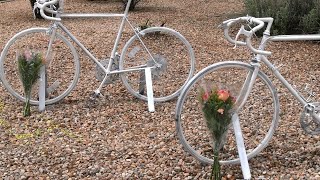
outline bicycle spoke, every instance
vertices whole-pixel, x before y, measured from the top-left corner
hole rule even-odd
[[[145,33],[138,38],[135,36],[129,40],[123,51],[120,64],[120,68],[125,69],[131,69],[134,67],[146,65],[149,67],[156,67],[151,70],[153,90],[154,92],[155,101],[166,101],[177,96],[179,92],[189,78],[190,78],[194,68],[193,53],[187,42],[182,41],[180,35],[173,33],[173,31],[162,28],[157,28]],[[124,84],[131,93],[137,97],[146,100],[145,94],[141,93],[143,89],[144,80],[141,75],[142,72],[129,72],[122,75],[122,80]],[[147,46],[147,49],[143,48]]]

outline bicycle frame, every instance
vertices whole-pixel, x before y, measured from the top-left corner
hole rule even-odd
[[[88,14],[80,13],[70,13],[66,14],[62,13],[57,13],[57,17],[62,18],[118,18],[122,18],[120,24],[114,45],[113,44],[113,49],[110,56],[110,60],[106,69],[93,54],[66,28],[62,23],[58,21],[54,21],[53,25],[51,25],[51,36],[48,48],[48,54],[49,52],[57,29],[60,29],[85,52],[85,54],[89,56],[106,74],[97,91],[98,94],[100,94],[100,90],[107,79],[108,75],[112,74],[116,74],[128,72],[145,70],[147,65],[143,65],[139,67],[122,70],[115,70],[111,71],[111,67],[113,62],[116,55],[117,50],[124,27],[125,23],[129,24],[130,27],[138,38],[140,42],[146,51],[150,56],[155,63],[157,64],[153,57],[141,39],[138,33],[128,19],[128,14],[130,5],[132,0],[128,0],[124,13],[120,14],[114,13],[92,13]],[[63,10],[63,6],[64,0],[60,0],[60,6],[62,12]],[[150,68],[152,69],[156,67],[156,65]]]
[[[310,98],[315,95],[312,91],[308,93],[307,98],[305,97],[296,89],[282,76],[277,67],[270,62],[267,58],[268,55],[271,55],[271,52],[264,49],[269,41],[279,41],[283,42],[288,41],[303,41],[320,40],[320,34],[296,35],[282,35],[270,36],[270,30],[273,22],[273,18],[269,17],[261,18],[257,18],[249,16],[226,20],[220,25],[224,30],[224,34],[226,39],[233,44],[238,45],[247,46],[250,51],[254,54],[253,58],[250,63],[253,69],[247,73],[247,74],[236,101],[236,114],[242,108],[246,101],[254,85],[257,76],[260,71],[260,63],[263,62],[272,72],[285,88],[287,88],[292,95],[302,104],[305,114],[311,114],[314,122],[320,125],[319,107],[320,103],[318,102],[311,102],[314,100]],[[253,28],[250,27],[251,30],[246,30],[242,24],[234,40],[229,34],[229,28],[236,22],[244,22],[250,24],[256,24]],[[252,46],[251,39],[255,32],[265,27],[266,27],[261,41],[259,46],[257,49]],[[245,41],[238,41],[239,35],[243,35],[246,37]],[[309,127],[310,123],[308,122],[302,122],[305,124],[303,128],[307,131],[305,127]],[[313,130],[308,130],[308,133],[312,134]],[[316,129],[314,133],[316,134],[320,131]],[[277,106],[276,109],[280,109]],[[274,89],[274,94],[276,93]]]
[[[267,66],[272,72],[289,91],[302,105],[303,107],[307,106],[309,102],[308,101],[298,90],[294,89],[290,83],[284,78],[278,70],[278,68],[273,65],[268,59],[265,55],[257,54],[254,58],[254,62],[259,64],[257,65],[256,66],[253,62],[252,65],[254,66],[254,70],[253,75],[249,74],[248,77],[253,77],[249,80],[250,81],[245,83],[245,86],[248,87],[249,92],[251,91],[250,85],[249,87],[248,84],[252,85],[254,82],[257,73],[259,69],[260,65],[259,66],[260,61],[267,65]],[[267,33],[264,33],[261,43],[259,47],[259,50],[264,50],[266,45],[269,41],[276,41],[280,42],[291,41],[303,41],[320,40],[320,34],[312,35],[283,35],[271,36]],[[247,93],[245,93],[247,97],[249,93]]]

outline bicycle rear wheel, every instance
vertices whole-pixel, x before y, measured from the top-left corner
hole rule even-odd
[[[59,101],[69,94],[76,84],[78,80],[80,71],[80,65],[77,52],[70,42],[65,37],[58,33],[56,35],[53,41],[48,58],[46,60],[46,80],[47,84],[46,93],[46,104],[51,104]],[[43,28],[33,28],[22,31],[9,40],[1,54],[0,61],[0,76],[4,86],[10,94],[22,101],[25,101],[23,87],[19,75],[18,69],[17,52],[26,50],[28,49],[42,53],[44,58],[48,50],[48,46],[51,35],[47,29]],[[36,105],[39,103],[38,98],[39,83],[38,82],[33,86],[30,104]]]
[[[154,27],[152,28],[148,28],[140,32],[139,33],[139,37],[136,35],[131,38],[126,44],[121,54],[119,66],[120,70],[129,69],[151,67],[159,64],[158,68],[152,69],[152,81],[154,97],[155,102],[161,102],[170,100],[178,96],[183,87],[192,76],[194,72],[194,66],[195,62],[193,50],[191,46],[183,36],[177,32],[171,29],[163,27]],[[121,74],[121,78],[125,86],[131,94],[140,99],[147,100],[145,85],[146,84],[143,70],[138,71],[133,71]]]
[[[205,164],[213,164],[213,147],[214,141],[211,136],[206,125],[198,95],[200,87],[206,82],[210,82],[225,87],[229,87],[233,96],[237,95],[249,73],[253,71],[253,67],[245,63],[233,61],[225,61],[227,62],[217,63],[209,66],[198,73],[189,82],[182,91],[177,103],[176,112],[176,128],[179,139],[186,151],[192,154],[196,159]],[[274,87],[266,75],[260,71],[257,77],[252,90],[242,109],[238,113],[248,158],[249,159],[257,155],[262,149],[266,147],[272,136],[278,124],[279,114],[279,101]],[[220,159],[222,164],[234,164],[240,162],[237,149],[233,126],[231,125],[224,140],[224,144],[221,148]]]

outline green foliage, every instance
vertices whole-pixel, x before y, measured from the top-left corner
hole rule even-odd
[[[305,34],[320,33],[320,0],[245,0],[246,13],[251,16],[258,17],[274,17],[273,34]]]
[[[31,91],[32,87],[33,84],[37,81],[39,74],[40,69],[43,64],[42,63],[42,56],[40,53],[36,53],[26,50],[23,54],[19,54],[18,59],[18,68],[20,75],[21,80],[25,90],[25,92],[30,91]]]
[[[151,27],[152,26],[148,18],[146,22],[147,23],[145,23],[141,25],[139,25],[140,30],[143,30]]]
[[[138,26],[139,28],[139,30],[143,30],[151,27],[155,27],[155,26],[155,25],[152,24],[148,18],[146,21],[146,22]],[[164,27],[166,23],[166,21],[162,21],[161,24],[157,25],[156,26],[159,27]]]
[[[200,91],[199,96],[200,103],[202,104],[202,108],[203,114],[206,120],[207,127],[208,127],[212,135],[215,140],[220,142],[222,139],[223,134],[225,133],[228,128],[228,127],[231,122],[231,112],[230,112],[233,107],[234,103],[234,99],[231,95],[230,97],[229,91],[225,90],[219,90],[215,87],[209,90],[206,88],[201,87]]]
[[[32,87],[38,79],[39,74],[41,66],[43,65],[43,59],[41,53],[33,52],[27,49],[24,53],[20,53],[18,56],[18,68],[20,77],[24,90],[24,92],[26,100],[25,106],[23,111],[23,115],[25,116],[29,116],[31,115],[30,108],[30,100]]]

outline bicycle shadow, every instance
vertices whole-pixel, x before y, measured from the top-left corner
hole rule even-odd
[[[162,13],[169,12],[175,12],[178,10],[174,7],[167,7],[161,6],[163,7],[157,6],[147,6],[142,2],[144,1],[140,1],[135,7],[134,9],[129,11],[129,13],[132,12],[136,13],[137,12],[164,12]],[[125,7],[124,6],[122,0],[81,0],[84,2],[94,3],[91,5],[105,5],[109,4],[110,5],[118,5],[116,6],[122,7],[122,9],[123,11]]]
[[[165,13],[170,12],[168,13],[176,12],[177,10],[177,8],[173,7],[167,7],[151,6],[139,6],[139,3],[133,11],[134,12],[158,12]]]

